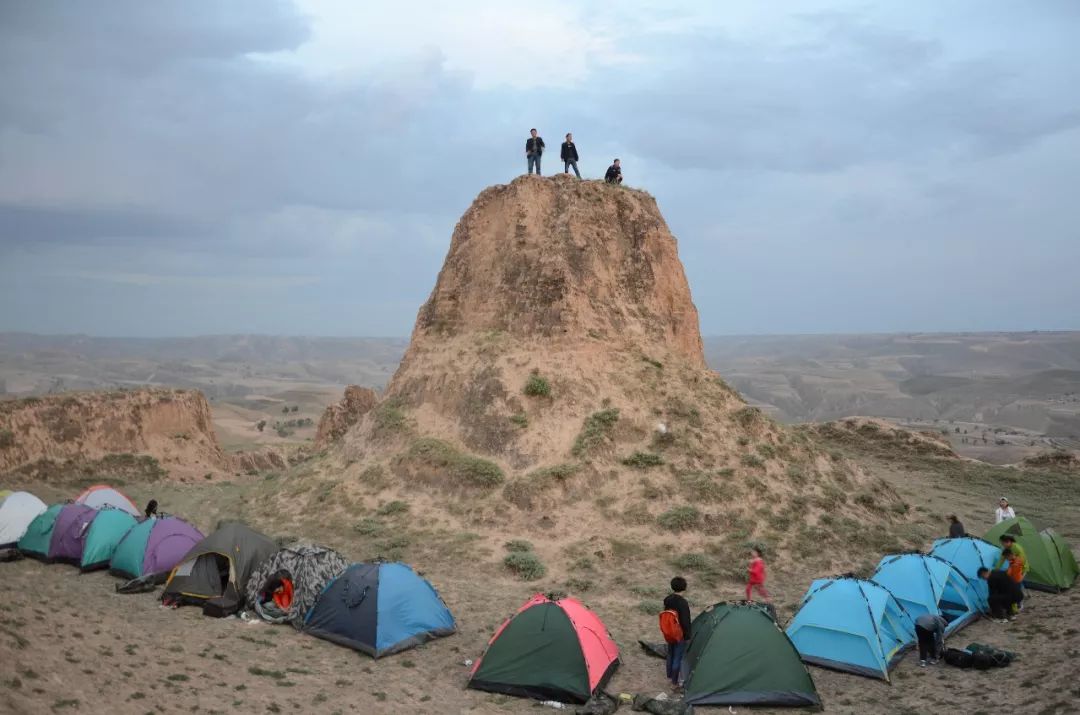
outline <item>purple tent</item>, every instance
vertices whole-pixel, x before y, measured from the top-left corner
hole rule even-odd
[[[92,507],[83,504],[73,503],[65,506],[59,513],[56,519],[50,543],[48,557],[49,561],[58,561],[72,563],[78,565],[81,559],[84,543],[90,524],[99,512]]]
[[[203,534],[190,524],[176,517],[163,517],[146,520],[128,532],[116,549],[109,567],[113,574],[130,578],[141,578],[145,576],[159,575],[163,581],[171,571],[196,544],[203,540]]]

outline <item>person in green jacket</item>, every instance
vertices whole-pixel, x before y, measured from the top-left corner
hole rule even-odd
[[[1019,544],[1011,534],[1005,533],[999,539],[1002,545],[1002,551],[1008,549],[1023,561],[1023,574],[1026,576],[1030,569],[1030,566],[1023,547]],[[1006,557],[1003,553],[999,558],[995,565],[994,569],[999,570],[1006,566]]]

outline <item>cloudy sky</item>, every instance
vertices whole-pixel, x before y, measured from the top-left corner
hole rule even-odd
[[[600,176],[612,156],[622,157],[628,183],[653,192],[677,238],[706,334],[1080,328],[1080,4],[1071,0],[908,2],[677,2],[673,0],[514,3],[505,1],[359,3],[349,0],[117,1],[67,2],[0,0],[0,330],[138,336],[247,332],[316,335],[407,335],[440,267],[456,220],[480,190],[524,172],[521,147],[529,127],[537,125],[551,146],[572,129],[586,174]]]

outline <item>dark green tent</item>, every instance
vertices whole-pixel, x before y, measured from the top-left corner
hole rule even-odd
[[[821,702],[812,679],[793,644],[762,606],[751,603],[719,603],[699,615],[692,623],[692,638],[682,666],[685,689],[684,701],[690,705],[726,705],[820,707]]]
[[[1024,579],[1024,584],[1029,588],[1046,591],[1057,592],[1069,588],[1077,578],[1078,572],[1075,557],[1065,542],[1059,535],[1048,529],[1040,533],[1030,521],[1023,517],[1016,517],[998,523],[985,534],[984,539],[991,544],[1000,545],[1000,538],[1005,534],[1011,535],[1022,547],[1028,562],[1029,570]]]

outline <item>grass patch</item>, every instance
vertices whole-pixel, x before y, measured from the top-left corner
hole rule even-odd
[[[249,674],[259,677],[268,677],[277,680],[282,680],[286,677],[285,673],[281,671],[265,669],[258,666],[250,666],[248,669]]]
[[[530,541],[517,539],[505,542],[504,547],[508,552],[515,553],[533,552],[533,545]]]
[[[376,431],[385,433],[401,431],[407,427],[408,419],[398,400],[394,399],[389,399],[378,404],[372,411]]]
[[[672,508],[657,516],[657,523],[663,528],[670,531],[684,531],[692,529],[698,526],[701,520],[701,512],[695,507],[687,505]]]
[[[640,612],[652,616],[658,616],[663,610],[662,602],[651,600],[640,600],[636,606],[636,609]]]
[[[642,361],[648,364],[657,369],[663,369],[663,363],[659,361],[644,355],[642,355]]]
[[[527,415],[523,412],[512,414],[509,418],[510,421],[517,426],[523,429],[528,427],[528,423],[529,424]]]
[[[585,456],[601,446],[610,442],[612,433],[619,419],[620,414],[618,408],[609,408],[594,413],[585,420],[572,448],[572,455],[579,457]]]
[[[653,453],[636,451],[631,455],[621,460],[622,464],[638,469],[647,469],[653,467],[662,465],[664,463],[662,458],[658,455]]]
[[[376,514],[382,516],[390,516],[403,514],[409,512],[410,506],[407,502],[400,500],[394,500],[383,505],[376,510]]]
[[[523,389],[523,393],[527,396],[549,398],[551,395],[551,387],[549,381],[538,374],[534,373],[529,376]]]
[[[563,463],[536,470],[507,483],[503,490],[503,495],[506,500],[522,509],[532,509],[536,504],[536,500],[541,494],[559,484],[564,483],[581,469],[581,465],[576,463]]]
[[[353,530],[358,534],[362,536],[372,537],[376,537],[382,534],[385,528],[384,524],[379,520],[373,517],[364,517],[354,525]]]
[[[762,412],[759,408],[750,406],[745,406],[731,414],[731,419],[744,428],[749,428],[764,422],[765,418]]]
[[[185,674],[172,674],[168,676],[167,675],[166,680],[176,682],[186,682],[190,680],[189,676]]]
[[[765,468],[765,463],[759,456],[752,454],[746,454],[741,457],[741,465],[751,468]]]
[[[507,555],[503,561],[504,566],[522,580],[531,581],[539,579],[546,575],[546,568],[538,556],[531,552],[515,552]]]
[[[15,435],[13,431],[4,429],[6,430],[0,430],[0,448],[7,448],[15,446]]]
[[[454,482],[461,486],[490,489],[504,482],[504,475],[500,467],[491,461],[463,453],[448,443],[434,438],[424,438],[415,441],[408,450],[407,457],[414,460],[425,462],[441,472],[440,476],[448,476]]]

